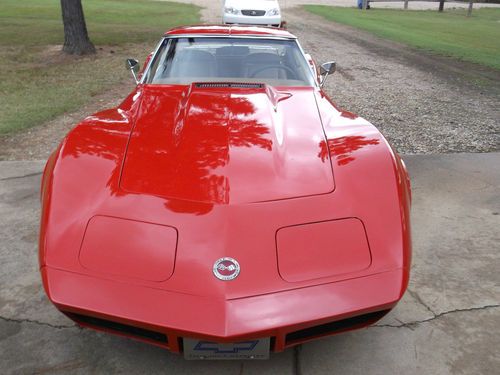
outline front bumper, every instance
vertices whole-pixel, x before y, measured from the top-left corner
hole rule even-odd
[[[258,25],[262,25],[277,26],[281,25],[281,15],[275,16],[249,16],[241,15],[223,14],[223,23],[228,24],[241,24]]]
[[[401,297],[405,287],[405,271],[401,269],[339,282],[251,297],[229,300],[184,294],[104,279],[42,266],[42,277],[47,294],[56,307],[82,325],[135,338],[168,348],[174,352],[182,352],[182,337],[188,337],[218,342],[234,342],[271,336],[273,351],[281,351],[288,347],[319,337],[372,324],[393,307]],[[122,327],[131,327],[140,334],[135,334]],[[155,340],[155,334],[164,339]],[[111,325],[99,324],[108,321]],[[348,321],[350,324],[335,324]]]

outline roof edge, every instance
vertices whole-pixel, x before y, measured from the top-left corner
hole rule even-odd
[[[284,29],[272,27],[247,25],[219,25],[215,24],[213,25],[192,25],[176,27],[165,32],[164,36],[192,35],[209,36],[241,36],[264,37],[276,37],[290,39],[298,39],[294,35]]]

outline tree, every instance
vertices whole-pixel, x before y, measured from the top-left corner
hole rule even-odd
[[[81,0],[61,0],[62,17],[63,21],[65,38],[63,47],[63,51],[68,54],[74,54],[79,55],[92,54],[96,52],[95,48],[88,36]]]
[[[443,12],[444,8],[444,6],[445,0],[440,0],[439,3],[439,7],[438,11],[441,12]]]

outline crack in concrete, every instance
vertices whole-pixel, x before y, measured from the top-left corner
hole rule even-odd
[[[19,179],[36,176],[40,175],[44,172],[34,172],[36,173],[32,173],[19,176],[14,176],[2,178],[0,178],[0,181],[5,181]]]
[[[423,306],[434,316],[436,316],[436,313],[423,301],[418,293],[409,289],[408,288],[408,293],[419,303]]]
[[[56,325],[48,323],[35,320],[27,319],[16,319],[4,317],[0,316],[0,320],[7,322],[22,324],[25,323],[38,325],[43,326],[45,326],[56,329],[70,329],[74,328],[79,329],[81,328],[75,324],[76,325]]]
[[[407,328],[413,331],[413,327],[415,326],[435,320],[447,315],[456,313],[467,312],[471,312],[480,310],[484,310],[494,308],[499,308],[500,304],[496,304],[492,305],[487,305],[483,306],[452,310],[443,312],[438,314],[434,314],[434,316],[430,318],[422,320],[406,323],[400,325],[384,324],[373,325],[372,327],[391,328]]]
[[[500,304],[495,304],[493,305],[488,305],[447,311],[437,314],[433,314],[433,317],[427,319],[405,323],[404,323],[397,319],[401,323],[400,325],[386,324],[377,324],[370,327],[371,328],[407,328],[414,331],[414,326],[433,321],[450,314],[465,312],[470,312],[495,308],[499,308]],[[0,320],[13,323],[21,324],[25,323],[38,325],[58,329],[76,329],[81,330],[82,328],[75,324],[73,325],[57,325],[30,319],[14,319],[0,316]],[[300,360],[300,354],[301,344],[294,347],[293,369],[295,375],[301,375]]]

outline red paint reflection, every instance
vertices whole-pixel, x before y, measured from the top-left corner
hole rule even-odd
[[[323,162],[327,160],[329,154],[332,159],[335,159],[339,166],[345,165],[355,160],[354,153],[363,148],[372,145],[377,145],[380,141],[377,139],[368,139],[363,136],[347,136],[328,140],[327,142],[323,141],[319,142],[320,151],[318,155]]]
[[[110,169],[106,184],[112,195],[124,195],[125,193],[119,191],[118,184],[122,162],[130,132],[130,125],[127,119],[118,110],[108,110],[92,116],[88,118],[84,121],[85,125],[81,125],[72,130],[72,136],[68,138],[68,142],[63,149],[62,158],[70,156],[75,158],[96,157],[113,163],[112,169],[105,163],[88,160],[88,164],[83,164],[95,170],[97,175],[102,168]],[[88,174],[93,174],[90,170]]]
[[[150,194],[165,197],[170,199],[166,206],[177,212],[188,212],[198,214],[206,213],[210,204],[228,204],[230,197],[230,180],[224,169],[230,162],[232,148],[241,147],[249,148],[256,147],[269,151],[273,148],[268,125],[259,118],[251,95],[243,96],[221,92],[208,91],[178,92],[163,90],[149,93],[144,97],[140,113],[129,146],[121,183],[122,188],[130,192]],[[174,203],[176,199],[186,201],[186,204]]]
[[[359,117],[355,114],[347,111],[341,111],[340,115],[345,118],[347,118],[353,120],[357,119]]]
[[[179,200],[170,200],[165,203],[165,207],[171,211],[178,213],[192,214],[199,215],[203,215],[208,213],[212,211],[214,205],[210,203],[198,202],[187,201]]]

